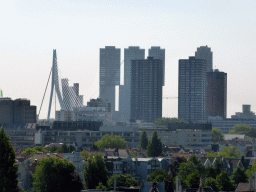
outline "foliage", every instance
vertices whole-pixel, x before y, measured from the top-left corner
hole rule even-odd
[[[219,158],[217,158],[214,163],[213,167],[215,171],[216,176],[220,174],[221,172],[221,171],[223,164],[222,160]]]
[[[19,164],[15,163],[15,151],[10,142],[10,137],[7,135],[6,135],[3,127],[1,127],[0,134],[0,191],[3,192],[18,192],[18,182],[17,177],[18,165]]]
[[[206,156],[207,157],[217,157],[219,155],[213,151],[211,151],[207,153]]]
[[[152,140],[149,143],[147,149],[147,156],[150,157],[157,157],[161,155],[162,153],[162,143],[160,138],[158,138],[158,135],[156,131],[155,131],[152,136]]]
[[[108,185],[109,187],[113,187],[114,185],[114,179],[116,176],[116,186],[118,187],[123,186],[121,187],[126,187],[137,186],[138,184],[138,183],[131,175],[127,174],[123,175],[125,174],[118,174],[120,175],[115,174],[111,176],[108,180]]]
[[[189,162],[191,162],[195,165],[197,170],[198,170],[200,174],[204,174],[204,167],[202,163],[199,158],[197,158],[194,154],[190,157]]]
[[[184,163],[184,162],[180,164],[178,171],[179,169],[179,176],[181,180],[182,184],[186,184],[187,176],[196,171],[196,167],[192,161],[188,161],[190,162]]]
[[[143,130],[143,131],[140,138],[140,148],[146,150],[148,145],[148,141],[147,134],[145,130]]]
[[[34,190],[39,191],[53,191],[74,192],[80,192],[83,187],[81,180],[79,176],[75,171],[75,167],[72,163],[65,159],[56,158],[50,157],[46,158],[40,159],[39,164],[36,168],[36,172],[32,175],[33,177],[34,183],[33,181]]]
[[[106,185],[105,187],[100,181],[99,184],[96,188],[97,189],[102,189],[102,191],[106,191],[107,189]]]
[[[246,136],[256,138],[256,128],[253,128],[248,125],[242,124],[238,124],[240,125],[235,125],[232,130],[230,130],[229,134],[245,134]]]
[[[69,150],[68,146],[64,143],[63,145],[62,143],[60,150],[59,148],[58,152],[63,153],[68,153],[69,151]]]
[[[76,148],[72,145],[70,145],[69,148],[69,152],[72,152],[76,150]]]
[[[169,123],[186,123],[186,122],[185,120],[174,117],[172,118],[166,117],[162,117],[164,118],[159,118],[155,120],[154,125],[159,125],[168,126]]]
[[[88,151],[85,150],[81,152],[80,155],[81,156],[85,159],[88,159],[90,155]]]
[[[99,150],[102,150],[106,148],[126,148],[126,143],[125,139],[120,136],[116,135],[111,135],[107,134],[103,136],[99,141],[95,142],[95,144]]]
[[[28,148],[21,153],[24,154],[28,154],[26,155],[31,156],[37,153],[37,152],[41,152],[45,153],[49,152],[41,146],[37,146],[33,148]]]
[[[211,177],[206,177],[203,181],[204,188],[205,187],[210,187],[215,191],[219,191],[217,184],[216,179],[215,179]]]
[[[103,157],[99,154],[95,154],[94,157],[90,156],[87,161],[84,165],[84,169],[83,173],[85,184],[87,188],[88,189],[95,189],[97,185],[98,186],[100,182],[101,182],[105,187],[107,183],[107,171]]]
[[[198,188],[200,181],[200,174],[198,170],[197,170],[193,172],[187,176],[186,183],[187,185],[193,188]]]
[[[236,188],[237,186],[240,182],[243,183],[249,182],[248,181],[248,176],[246,174],[245,170],[243,169],[239,166],[237,166],[237,168],[235,170],[232,174],[232,180]]]
[[[205,156],[210,157],[218,157],[233,158],[238,158],[242,157],[242,155],[239,149],[236,149],[232,146],[227,146],[229,147],[224,147],[220,148],[222,149],[222,152],[218,152],[220,153],[218,154],[212,151],[207,153],[207,155]]]
[[[187,162],[187,159],[184,157],[179,157],[179,156],[175,158],[169,166],[170,166],[171,175],[174,177],[176,177],[177,173],[178,175],[178,170],[181,163],[186,162]]]
[[[213,142],[217,142],[224,141],[224,135],[220,129],[216,128],[212,128],[212,134],[211,132],[212,140]]]
[[[167,177],[170,181],[171,180],[173,179],[171,175],[166,172],[166,170],[162,169],[158,168],[160,169],[156,169],[154,172],[150,173],[150,176],[145,180],[148,182],[164,182],[166,179]]]
[[[54,153],[58,152],[59,148],[55,145],[54,145],[50,147],[49,150],[51,153]]]
[[[252,175],[253,170],[255,173],[256,171],[256,163],[254,163],[253,166],[249,166],[246,172],[247,178],[249,178],[250,179]]]
[[[235,189],[231,182],[231,181],[226,171],[222,171],[216,178],[217,185],[219,189],[219,191],[234,191]]]

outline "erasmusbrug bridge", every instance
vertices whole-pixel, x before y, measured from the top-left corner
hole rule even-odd
[[[47,83],[43,97],[39,111],[37,118],[39,118],[40,113],[47,89],[50,79],[51,77],[51,87],[49,104],[47,117],[47,121],[49,121],[51,112],[53,96],[55,92],[55,95],[57,95],[57,98],[60,106],[60,110],[65,111],[72,111],[75,109],[73,108],[82,107],[83,105],[83,101],[82,96],[79,95],[79,84],[74,82],[74,86],[69,86],[68,79],[66,78],[61,79],[61,84],[59,84],[58,64],[57,59],[56,49],[54,49],[53,52],[52,68],[51,68]],[[55,97],[55,101],[56,101],[56,97]]]

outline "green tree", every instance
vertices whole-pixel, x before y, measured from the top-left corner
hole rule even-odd
[[[140,148],[146,150],[148,145],[148,141],[147,134],[145,130],[143,130],[143,131],[140,138]]]
[[[150,173],[150,176],[145,180],[148,182],[164,182],[166,179],[167,177],[169,180],[173,180],[172,176],[165,171],[167,170],[162,169],[158,168],[160,169],[156,169],[154,172]]]
[[[94,157],[90,156],[85,164],[84,163],[83,173],[85,184],[88,190],[89,189],[94,189],[98,186],[100,182],[105,186],[106,186],[107,182],[107,171],[103,157],[99,154],[95,154]]]
[[[217,158],[214,163],[213,166],[216,176],[220,174],[222,170],[223,163],[221,159],[222,158]]]
[[[121,187],[126,187],[137,186],[138,184],[138,183],[131,175],[127,174],[123,175],[125,174],[118,174],[120,175],[115,174],[111,176],[108,180],[108,185],[109,187],[113,187],[114,185],[114,179],[116,176],[116,186],[118,187],[123,186]]]
[[[69,149],[70,154],[71,152],[76,151],[76,149],[72,144],[71,146],[70,144]]]
[[[211,151],[207,153],[206,156],[207,157],[217,157],[217,153],[213,152],[215,151]]]
[[[106,191],[107,189],[106,185],[105,187],[100,181],[99,184],[96,188],[97,189],[102,189],[102,191]]]
[[[200,181],[200,174],[198,170],[197,170],[193,172],[187,176],[186,183],[187,185],[193,188],[198,188]]]
[[[157,157],[161,155],[162,153],[162,143],[160,138],[158,138],[158,135],[156,131],[155,131],[152,136],[152,140],[149,143],[147,149],[147,156],[150,157]]]
[[[242,157],[242,155],[239,149],[234,148],[233,146],[228,146],[230,147],[223,147],[221,148],[222,150],[223,151],[218,154],[218,157],[233,158],[238,158]]]
[[[69,150],[68,146],[64,143],[65,144],[62,144],[60,149],[58,149],[58,152],[63,153],[68,153],[69,151]]]
[[[189,162],[191,162],[195,165],[197,170],[199,171],[200,175],[203,174],[204,174],[204,167],[202,163],[199,158],[197,158],[194,154],[189,158]]]
[[[102,150],[106,148],[126,148],[126,143],[127,143],[124,138],[121,137],[117,135],[111,135],[107,134],[103,136],[99,141],[95,142],[95,144],[99,150]]]
[[[28,148],[21,153],[24,154],[28,154],[26,155],[31,156],[37,153],[37,152],[41,152],[45,153],[49,152],[41,146],[35,146],[37,147],[29,148]]]
[[[220,191],[234,191],[235,189],[231,182],[231,181],[226,171],[222,171],[216,178],[217,185]]]
[[[83,187],[81,180],[79,176],[75,171],[75,165],[74,165],[66,159],[62,159],[58,158],[48,157],[49,158],[44,158],[39,160],[39,164],[36,168],[35,172],[32,176],[34,181],[33,182],[33,186],[35,191],[53,191],[74,192],[80,192]]]
[[[195,166],[193,162],[189,161],[190,162],[184,163],[184,162],[180,164],[179,169],[178,167],[179,171],[179,176],[181,180],[182,184],[186,184],[187,183],[186,179],[187,181],[187,176],[196,171],[197,167]]]
[[[211,132],[212,140],[213,142],[217,142],[224,141],[224,135],[220,129],[216,128],[212,128],[212,134]]]
[[[215,191],[219,191],[217,184],[216,179],[215,179],[211,177],[206,177],[203,181],[204,188],[205,187],[210,187]]]
[[[159,118],[154,121],[154,125],[157,125],[168,126],[169,123],[186,123],[186,122],[185,120],[174,117],[172,118],[166,117],[162,117],[164,118]]]
[[[249,135],[251,128],[250,126],[243,124],[238,124],[240,125],[236,125],[231,129],[233,130],[230,130],[229,134],[245,134],[247,136]]]
[[[247,183],[248,181],[248,176],[246,174],[245,170],[243,169],[239,166],[237,166],[237,167],[234,172],[233,171],[231,178],[232,176],[232,180],[236,188],[237,186],[240,182],[243,183]]]
[[[51,153],[54,153],[58,152],[59,148],[55,145],[54,145],[50,147],[49,150]]]
[[[88,151],[85,150],[81,152],[80,155],[81,156],[85,159],[88,159],[90,155]]]
[[[13,147],[10,142],[10,136],[6,135],[3,127],[1,127],[0,134],[0,191],[3,192],[18,192],[18,182],[17,177],[18,165],[15,161],[15,151]]]

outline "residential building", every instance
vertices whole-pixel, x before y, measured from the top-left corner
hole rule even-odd
[[[162,67],[163,61],[159,59],[154,59],[153,57],[149,57],[144,60],[132,60],[131,79],[131,122],[135,122],[137,120],[142,120],[145,122],[154,122],[158,118],[162,118]]]
[[[36,113],[36,106],[31,106],[30,104],[30,100],[24,99],[20,99],[12,100],[9,98],[0,98],[0,122],[1,124],[16,123],[21,124],[32,123],[36,123],[37,118]]]
[[[189,59],[179,59],[179,66],[178,89],[178,118],[184,119],[188,122],[193,123],[197,122],[200,120],[207,120],[206,105],[206,61],[201,59],[197,59],[194,57],[189,57]]]
[[[120,49],[118,49],[113,46],[106,46],[105,48],[101,48],[100,51],[100,88],[99,92],[100,92],[99,96],[103,101],[111,104],[111,111],[114,112],[115,110],[116,94],[116,86],[119,86],[120,84]]]
[[[195,53],[195,58],[198,59],[202,59],[207,61],[207,67],[206,71],[208,72],[212,72],[213,66],[213,53],[211,52],[211,48],[206,45],[207,46],[200,46]]]
[[[131,65],[132,60],[146,59],[145,58],[145,49],[140,49],[139,47],[133,46],[135,47],[129,47],[125,49],[124,50],[124,84],[119,87],[120,96],[119,97],[119,121],[125,122],[129,122],[131,118],[130,119],[131,107],[130,103],[131,99]]]
[[[165,84],[165,49],[162,49],[159,47],[152,46],[151,49],[148,50],[148,55],[149,57],[153,57],[155,59],[159,59],[163,61],[162,74],[162,86],[166,85]]]
[[[206,100],[207,116],[219,116],[224,118],[225,119],[226,118],[227,104],[227,73],[221,72],[217,69],[216,69],[212,72],[207,72],[207,79],[206,96]]]

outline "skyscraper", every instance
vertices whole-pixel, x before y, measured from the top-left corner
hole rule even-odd
[[[166,85],[165,84],[165,49],[161,49],[160,47],[156,47],[152,46],[151,49],[148,50],[148,56],[153,57],[155,59],[159,59],[163,61],[163,65],[162,80],[162,86]]]
[[[210,116],[219,116],[224,118],[225,119],[226,118],[227,98],[227,73],[221,72],[217,69],[213,71],[215,72],[207,72],[207,82],[206,95],[207,115]]]
[[[179,60],[178,95],[178,118],[184,119],[188,122],[196,122],[200,120],[206,120],[207,117],[206,112],[206,61],[201,59],[197,59],[194,57],[189,57],[189,59],[181,59]]]
[[[207,61],[207,70],[205,71],[210,72],[212,72],[213,67],[212,62],[213,64],[212,59],[213,61],[212,57],[213,59],[213,53],[211,51],[211,47],[210,49],[207,45],[205,46],[200,46],[195,53],[195,58],[198,59],[203,59]]]
[[[146,122],[154,122],[158,118],[162,118],[162,69],[163,61],[159,59],[155,59],[152,57],[148,57],[147,59],[139,60],[132,60],[131,77],[131,120],[132,122],[136,120],[142,120]]]
[[[120,85],[120,49],[115,48],[115,46],[105,46],[105,48],[101,48],[100,51],[100,92],[100,98],[105,102],[111,103],[111,108],[112,112],[115,111],[115,87],[116,85]]]
[[[130,114],[131,110],[130,106],[131,90],[131,61],[134,60],[139,60],[145,59],[145,49],[141,49],[138,47],[128,47],[128,49],[124,49],[124,85],[121,85],[119,89],[120,93],[119,102],[119,117],[121,121],[126,121],[126,122],[130,121]]]

